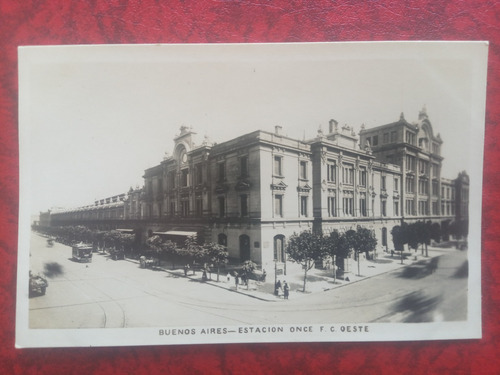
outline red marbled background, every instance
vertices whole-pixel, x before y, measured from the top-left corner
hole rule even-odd
[[[499,231],[497,225],[500,193],[496,191],[500,181],[500,153],[495,146],[500,133],[497,126],[500,115],[500,2],[471,0],[367,1],[258,0],[250,1],[224,0],[170,1],[152,0],[80,0],[0,0],[0,211],[0,323],[0,374],[86,374],[247,373],[252,374],[271,373],[410,374],[467,374],[500,373],[500,357],[496,342],[499,337],[500,273]],[[124,43],[269,42],[352,41],[360,40],[490,40],[483,203],[483,339],[442,342],[374,343],[253,344],[150,347],[31,349],[18,350],[14,349],[18,185],[17,89],[17,45]]]

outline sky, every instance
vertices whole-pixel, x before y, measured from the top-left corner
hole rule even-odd
[[[417,121],[419,111],[425,106],[435,134],[440,133],[442,139],[443,177],[455,178],[459,171],[476,169],[482,160],[477,140],[484,130],[484,45],[468,43],[320,43],[316,44],[256,45],[168,45],[29,47],[20,50],[20,135],[21,185],[33,213],[57,207],[74,207],[91,204],[96,200],[125,192],[131,187],[142,186],[144,170],[160,163],[165,154],[173,151],[173,139],[182,125],[191,126],[201,139],[205,136],[219,143],[258,129],[272,131],[275,125],[282,125],[284,134],[298,139],[314,137],[319,127],[326,131],[330,118],[351,126],[358,132],[362,123],[368,128],[397,121],[402,111],[409,122]]]

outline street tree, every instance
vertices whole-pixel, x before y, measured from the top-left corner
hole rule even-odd
[[[195,263],[202,264],[206,262],[206,255],[204,250],[202,246],[198,243],[196,234],[192,236],[188,236],[185,241],[185,247],[179,253],[183,254],[183,256],[189,259],[193,262],[193,272],[195,272],[194,265]]]
[[[333,269],[334,284],[336,282],[337,272],[336,273],[337,267],[337,256],[341,257],[340,251],[341,249],[342,236],[340,234],[337,230],[332,230],[329,235],[324,237],[324,246],[325,254],[331,257],[332,261]]]
[[[441,240],[441,227],[439,223],[437,222],[435,222],[431,224],[430,234],[430,238],[436,242],[439,243]]]
[[[243,263],[242,270],[243,274],[244,274],[247,287],[247,291],[249,288],[249,280],[250,276],[254,271],[255,270],[257,265],[252,261],[251,260],[247,260]]]
[[[403,263],[403,254],[404,246],[406,238],[405,237],[404,228],[401,226],[396,225],[392,228],[391,232],[393,240],[394,248],[394,250],[399,251],[400,251],[401,263],[402,265]]]
[[[159,257],[162,251],[161,247],[162,241],[161,237],[157,235],[154,235],[146,239],[146,244],[150,254],[155,254],[155,255],[159,260]]]
[[[319,234],[308,231],[304,231],[297,235],[294,233],[289,239],[286,249],[290,259],[302,265],[304,270],[303,291],[304,293],[306,289],[307,272],[314,266],[315,261],[324,257],[325,251],[323,236]]]
[[[204,247],[204,251],[209,260],[210,263],[216,265],[217,269],[217,282],[219,282],[220,270],[220,266],[226,264],[228,261],[228,257],[229,255],[227,249],[222,245],[214,243],[208,243],[203,246]]]
[[[179,250],[175,243],[170,240],[168,240],[161,243],[161,253],[165,259],[170,259],[172,267],[172,269],[175,269],[175,264],[177,259],[180,258]]]
[[[367,257],[370,252],[376,250],[377,240],[374,231],[364,227],[358,226],[356,232],[356,241],[357,241],[355,249],[357,253],[358,265],[358,275],[360,275],[360,254],[364,252]]]

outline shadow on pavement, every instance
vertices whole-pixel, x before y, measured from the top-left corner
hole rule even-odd
[[[436,271],[438,267],[439,258],[437,257],[430,260],[420,261],[414,264],[408,266],[401,270],[399,277],[404,278],[408,278],[419,279],[430,275]]]
[[[64,273],[62,265],[56,262],[53,262],[49,263],[45,263],[44,266],[44,275],[50,278],[57,277],[63,275]]]
[[[457,278],[467,278],[468,276],[468,262],[466,259],[459,268],[458,268],[456,272],[452,277]]]
[[[441,296],[433,296],[435,297],[426,296],[421,292],[414,292],[402,298],[394,307],[394,313],[404,313],[408,315],[402,321],[408,323],[431,322],[436,320],[436,315],[435,311],[442,298]]]

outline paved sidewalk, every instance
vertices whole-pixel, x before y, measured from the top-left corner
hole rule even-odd
[[[420,251],[404,252],[403,265],[399,253],[395,253],[392,257],[390,253],[380,253],[376,260],[360,259],[360,275],[358,275],[358,266],[356,261],[350,260],[350,272],[345,274],[334,282],[333,270],[313,269],[308,271],[305,294],[303,290],[303,279],[304,273],[297,264],[290,267],[294,270],[286,275],[280,275],[278,279],[282,282],[286,280],[290,288],[290,294],[289,299],[297,299],[313,293],[318,293],[336,288],[343,287],[410,265],[419,266],[430,263],[432,259],[453,251],[459,251],[454,248],[446,248],[428,247],[428,257],[423,256]],[[233,277],[227,278],[227,274],[220,274],[218,282],[216,272],[208,275],[209,279],[205,283],[202,279],[202,271],[197,271],[194,275],[191,269],[186,277],[182,268],[172,270],[163,266],[155,268],[169,273],[201,282],[233,292],[246,295],[260,300],[277,302],[284,301],[282,294],[278,296],[274,296],[274,270],[268,271],[266,281],[261,283],[250,279],[248,287],[240,284],[237,289]],[[125,260],[139,264],[139,260],[127,259]]]

